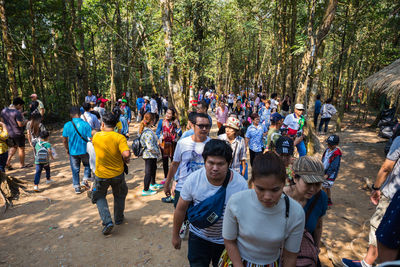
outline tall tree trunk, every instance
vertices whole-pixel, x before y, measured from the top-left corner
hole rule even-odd
[[[34,93],[37,93],[37,73],[36,68],[37,64],[36,59],[37,61],[37,50],[36,35],[36,31],[34,7],[34,0],[29,0],[29,9],[31,24],[31,33],[32,61],[31,67],[30,82],[31,85]]]
[[[82,82],[82,86],[83,94],[85,95],[89,88],[88,73],[87,69],[86,56],[85,44],[84,31],[82,27],[82,1],[84,0],[78,0],[77,3],[77,9],[78,15],[77,24],[76,24],[79,35],[77,36],[79,37],[80,49],[78,56],[80,65],[80,78]]]
[[[316,4],[317,0],[312,0],[311,3],[309,18],[309,22],[307,31],[308,37],[308,42],[307,49],[302,58],[301,71],[297,88],[296,103],[303,103],[306,105],[308,102],[308,93],[310,89],[310,81],[312,76],[313,76],[318,50],[323,41],[329,32],[332,23],[335,17],[338,0],[328,0],[329,2],[325,11],[324,17],[317,31],[314,31],[314,27]]]
[[[161,12],[162,18],[162,22],[165,35],[164,41],[165,47],[165,58],[166,68],[168,80],[168,87],[172,102],[177,111],[179,116],[186,115],[187,109],[189,103],[185,103],[182,91],[179,83],[178,68],[175,62],[174,56],[173,33],[173,1],[169,0],[160,0]]]
[[[15,76],[14,64],[13,51],[13,45],[10,39],[9,40],[8,26],[4,0],[0,0],[0,15],[3,41],[4,43],[7,56],[7,71],[8,75],[9,87],[11,91],[14,98],[18,96],[19,95]]]

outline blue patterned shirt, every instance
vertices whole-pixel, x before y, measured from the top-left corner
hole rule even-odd
[[[249,149],[250,149],[255,152],[261,152],[263,149],[263,140],[262,142],[263,137],[263,133],[267,132],[268,130],[265,125],[260,124],[256,127],[253,123],[248,128],[245,137],[249,139]]]

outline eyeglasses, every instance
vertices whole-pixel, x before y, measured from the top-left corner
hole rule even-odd
[[[211,125],[209,124],[194,124],[196,125],[201,129],[210,129],[211,127]]]

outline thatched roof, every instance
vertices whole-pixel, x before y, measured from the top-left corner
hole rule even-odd
[[[397,94],[400,92],[400,59],[399,59],[367,78],[364,82],[367,87],[372,91],[377,92],[384,93],[388,95]]]

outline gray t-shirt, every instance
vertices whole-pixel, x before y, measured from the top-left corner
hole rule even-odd
[[[18,136],[20,136],[24,134],[24,128],[18,126],[17,121],[22,122],[24,121],[22,114],[19,110],[11,108],[4,108],[1,113],[1,117],[2,117],[6,126],[9,136],[9,137],[14,138]]]
[[[387,197],[390,199],[392,199],[394,195],[400,188],[400,160],[399,162],[400,154],[400,136],[399,136],[394,139],[394,140],[386,157],[388,159],[396,162],[391,173],[388,176],[381,188],[381,192]]]

